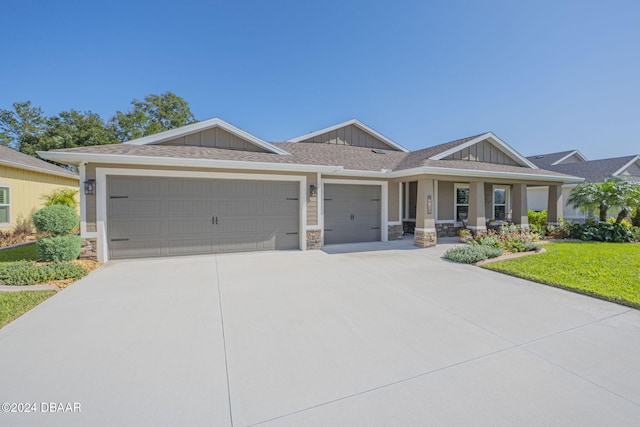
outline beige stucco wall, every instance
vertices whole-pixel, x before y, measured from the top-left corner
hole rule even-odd
[[[399,182],[390,182],[388,185],[388,221],[392,222],[400,220],[399,203]]]
[[[59,189],[64,188],[78,190],[79,186],[79,180],[60,176],[4,166],[0,166],[0,185],[10,187],[10,223],[4,226],[0,225],[0,230],[5,231],[13,228],[19,220],[25,219],[29,219],[34,212],[43,206],[41,197]]]
[[[450,181],[438,181],[438,211],[437,220],[453,220],[455,215],[454,214],[454,199],[455,195],[454,190],[454,182]]]

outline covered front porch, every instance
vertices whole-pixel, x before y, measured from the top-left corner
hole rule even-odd
[[[417,246],[426,247],[435,245],[438,238],[457,236],[458,229],[467,228],[475,232],[484,231],[491,227],[497,228],[505,223],[514,224],[528,229],[527,186],[533,184],[522,181],[516,182],[501,179],[469,180],[455,179],[444,177],[435,178],[424,176],[402,182],[402,220],[404,233],[414,233],[414,242]],[[554,183],[546,183],[549,187],[548,222],[554,223],[558,222],[563,213],[562,191],[561,186]]]

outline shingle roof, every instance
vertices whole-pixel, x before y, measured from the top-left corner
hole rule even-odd
[[[73,178],[78,178],[78,175],[68,170],[44,161],[22,153],[8,147],[0,145],[0,164],[21,169],[35,170],[44,173],[66,176]]]
[[[430,160],[427,156],[429,152],[424,150],[408,153],[391,150],[374,150],[364,147],[330,144],[315,144],[288,142],[272,143],[292,154],[290,156],[267,153],[194,146],[132,145],[125,144],[103,145],[70,149],[54,150],[61,152],[72,152],[100,154],[195,159],[224,160],[290,164],[334,166],[341,166],[347,170],[371,171],[392,170],[404,170],[422,166],[485,171],[518,173],[542,176],[546,175],[563,176],[564,174],[541,169],[457,160]]]
[[[527,157],[527,159],[539,167],[549,169],[555,162],[576,151],[575,150],[562,151],[564,152],[551,153],[536,155]]]
[[[633,155],[623,157],[594,160],[582,162],[563,164],[559,164],[554,166],[550,166],[549,169],[563,173],[585,178],[585,182],[599,182],[612,177],[613,174],[637,157]]]

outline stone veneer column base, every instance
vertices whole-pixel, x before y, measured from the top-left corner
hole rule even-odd
[[[431,230],[421,230],[416,227],[414,234],[414,245],[421,248],[436,246],[437,242],[437,233],[435,229]]]
[[[306,230],[306,245],[308,250],[314,250],[321,249],[322,245],[321,230]]]
[[[401,225],[389,225],[388,228],[388,239],[389,241],[394,240],[402,240],[403,232],[403,226]]]
[[[97,238],[83,238],[81,244],[81,252],[79,258],[82,259],[88,259],[97,260]]]

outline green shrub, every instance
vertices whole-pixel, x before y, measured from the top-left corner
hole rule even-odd
[[[87,272],[82,266],[71,263],[59,263],[38,265],[32,262],[25,261],[13,262],[0,264],[0,283],[19,286],[32,285],[45,282],[52,280],[73,279],[78,279],[85,276]]]
[[[33,214],[33,222],[38,231],[45,232],[56,235],[65,234],[77,228],[79,224],[79,217],[76,211],[72,208],[62,205],[50,205],[39,210]]]
[[[640,242],[640,227],[635,226],[633,227],[632,227],[630,231],[631,231],[633,238],[635,242]]]
[[[446,251],[444,257],[456,262],[472,264],[489,258],[493,258],[503,254],[503,250],[498,248],[476,244],[470,244],[468,245],[455,247]]]
[[[621,223],[617,224],[604,221],[605,222],[588,222],[585,224],[573,224],[572,237],[587,241],[594,241],[618,243],[630,242],[634,241],[634,236],[630,229],[627,225]]]
[[[548,236],[554,239],[567,239],[572,237],[574,224],[570,221],[561,218],[559,223],[556,225],[547,224],[547,236]]]
[[[632,226],[636,227],[640,227],[640,207],[636,207],[633,211],[631,218]]]
[[[533,242],[524,242],[523,249],[524,252],[528,252],[533,251],[537,252],[538,251],[541,249],[541,245],[537,244]]]
[[[49,194],[41,196],[45,206],[58,205],[62,205],[70,207],[75,210],[78,206],[78,202],[76,198],[79,190],[67,189],[61,188],[63,189],[56,190]]]
[[[52,262],[67,261],[77,259],[81,251],[81,237],[77,235],[63,235],[61,236],[52,236],[39,238],[36,244],[37,252],[43,261],[54,261]]]
[[[532,210],[528,210],[528,220],[531,231],[536,233],[541,236],[544,237],[546,233],[547,215],[547,210],[543,210],[538,212]]]

